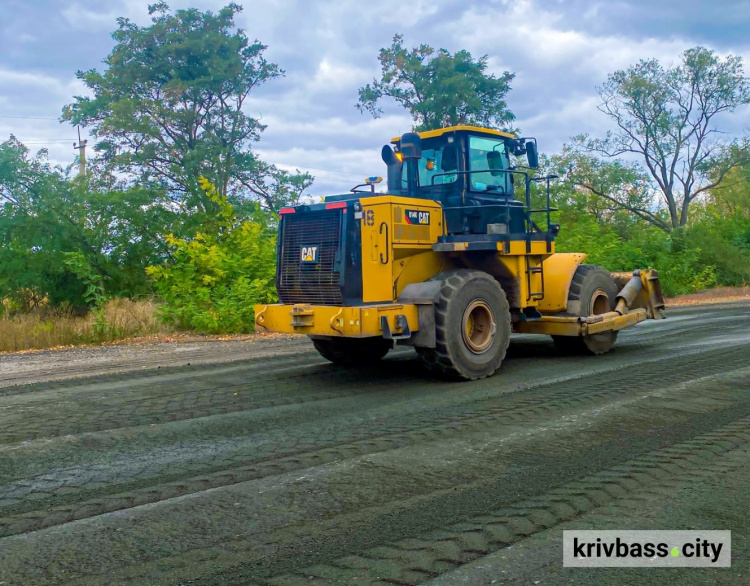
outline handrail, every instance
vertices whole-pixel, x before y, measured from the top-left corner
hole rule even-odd
[[[530,252],[531,246],[530,235],[534,233],[546,233],[548,253],[551,248],[552,233],[550,229],[551,221],[551,212],[559,210],[551,207],[550,181],[559,177],[552,173],[545,176],[530,178],[528,172],[515,169],[494,169],[444,172],[436,174],[431,177],[430,187],[436,187],[435,180],[439,177],[453,175],[468,175],[478,173],[502,173],[515,174],[524,176],[525,197],[524,216],[526,227],[527,252]],[[531,209],[531,192],[530,187],[532,182],[546,182],[546,208],[540,209]],[[546,213],[546,220],[547,228],[545,232],[531,219],[531,214]],[[506,222],[510,220],[509,216],[512,205],[507,204],[491,204],[483,207],[496,207],[506,209]],[[472,209],[477,206],[459,206],[442,209]],[[491,193],[487,189],[484,193]]]
[[[514,206],[510,204],[487,204],[489,205],[475,206],[466,205],[462,206],[451,206],[441,208],[444,210],[467,209],[477,209],[478,207],[485,208],[505,208],[520,207],[518,206]]]

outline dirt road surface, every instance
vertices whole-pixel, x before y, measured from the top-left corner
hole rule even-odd
[[[501,373],[474,383],[441,382],[428,376],[410,349],[394,350],[377,369],[345,370],[323,361],[304,339],[291,338],[164,347],[99,349],[0,358],[0,585],[103,584],[419,584],[750,584],[750,302],[673,309],[668,320],[645,323],[621,333],[615,352],[601,357],[562,357],[545,337],[515,338]],[[724,569],[562,569],[561,531],[568,528],[633,529],[732,529],[732,567]]]

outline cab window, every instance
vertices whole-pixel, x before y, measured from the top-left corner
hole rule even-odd
[[[453,183],[457,180],[458,175],[450,171],[457,171],[457,149],[452,145],[442,142],[429,148],[423,148],[421,158],[418,162],[419,183],[420,187],[429,187],[435,185],[441,185]],[[404,165],[402,176],[402,186],[405,190],[407,186],[406,164]]]
[[[469,170],[473,172],[469,174],[469,183],[471,191],[499,193],[510,193],[510,174],[501,171],[510,167],[509,157],[505,141],[499,139],[471,136],[469,140]]]

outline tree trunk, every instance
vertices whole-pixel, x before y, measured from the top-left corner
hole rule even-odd
[[[669,189],[665,189],[663,192],[668,204],[668,206],[670,217],[670,222],[673,229],[679,228],[679,217],[677,209],[677,206],[673,192]]]
[[[689,194],[685,194],[682,207],[680,221],[680,225],[681,227],[686,225],[689,218],[689,205],[691,200]]]

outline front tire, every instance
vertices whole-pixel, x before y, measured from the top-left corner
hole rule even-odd
[[[576,270],[569,290],[567,314],[578,317],[587,317],[614,311],[616,304],[616,298],[619,291],[616,283],[608,271],[600,266],[588,265],[579,265]],[[609,352],[613,347],[617,338],[617,331],[610,331],[586,336],[552,336],[556,348],[564,354],[590,354],[597,355]]]
[[[417,347],[416,351],[427,368],[442,377],[469,380],[476,380],[490,376],[499,368],[505,356],[510,339],[511,321],[508,302],[505,293],[496,280],[489,275],[479,271],[462,269],[439,274],[433,279],[443,281],[435,308],[436,348]]]
[[[377,363],[384,357],[393,346],[392,341],[381,338],[322,338],[312,338],[313,345],[322,357],[335,364],[346,366],[364,366]]]

